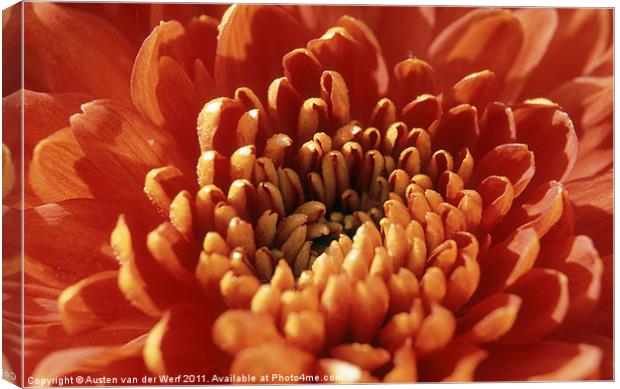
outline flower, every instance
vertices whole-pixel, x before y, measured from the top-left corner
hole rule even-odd
[[[41,3],[25,5],[26,53],[42,92],[23,91],[26,115],[25,246],[27,371],[40,378],[89,374],[109,377],[189,374],[267,377],[271,383],[318,375],[320,381],[570,380],[611,377],[611,207],[612,190],[610,13],[604,10],[516,10],[232,5],[220,18],[200,15],[181,23],[173,19],[159,24],[143,42],[132,64],[131,28],[120,32],[100,17],[82,10]],[[3,111],[18,106],[18,94],[3,98]],[[4,203],[12,204],[11,181],[3,182]],[[5,141],[3,160],[10,161],[15,145]],[[5,267],[20,259],[10,252]],[[556,71],[569,54],[574,61]],[[7,220],[19,211],[7,208]]]

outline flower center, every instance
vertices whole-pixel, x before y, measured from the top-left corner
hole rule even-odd
[[[268,283],[282,290],[316,287],[321,292],[330,275],[346,271],[351,279],[364,279],[365,274],[377,274],[387,280],[403,268],[423,283],[428,272],[427,288],[445,292],[445,284],[454,269],[467,267],[466,272],[474,271],[469,263],[477,257],[483,200],[479,192],[464,188],[473,171],[473,157],[466,147],[455,155],[445,150],[432,150],[430,134],[441,113],[438,98],[424,94],[403,107],[398,117],[394,103],[386,98],[380,99],[366,125],[350,118],[345,85],[340,85],[341,93],[335,93],[338,75],[326,71],[321,78],[321,98],[313,97],[294,103],[283,79],[275,80],[269,90],[269,115],[252,91],[240,87],[233,98],[214,99],[204,107],[198,120],[199,140],[203,151],[196,170],[201,188],[197,195],[196,204],[200,236],[206,236],[196,274],[203,287],[222,296],[230,307],[247,307],[262,284]],[[457,300],[468,296],[449,297]]]
[[[442,187],[442,192],[453,198],[463,187],[462,179],[455,173],[453,157],[443,149],[431,155],[430,137],[424,129],[416,128],[409,130],[403,122],[392,123],[383,133],[375,127],[362,128],[357,122],[352,122],[334,131],[331,136],[323,132],[316,133],[286,158],[281,158],[282,150],[270,149],[269,143],[289,145],[295,143],[285,134],[276,134],[267,143],[263,151],[266,155],[255,159],[252,175],[247,178],[238,178],[231,183],[227,199],[217,203],[214,212],[215,226],[232,246],[240,247],[262,282],[269,281],[279,260],[284,258],[298,278],[303,271],[311,269],[315,259],[328,250],[333,241],[352,239],[358,228],[368,221],[383,230],[394,220],[403,220],[409,223],[410,213],[420,216],[422,225],[428,227],[427,212],[435,209],[443,215],[458,209],[445,202],[441,194],[433,189],[437,185]],[[457,167],[464,171],[471,171],[471,155],[462,156]],[[256,149],[252,147],[235,154],[252,154]],[[431,239],[430,251],[443,239]],[[465,225],[453,225],[454,231],[467,229]],[[386,213],[392,213],[389,219],[384,217]]]

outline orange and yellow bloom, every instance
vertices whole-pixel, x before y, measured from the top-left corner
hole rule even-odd
[[[613,48],[611,11],[599,9],[526,9],[240,5],[73,6],[33,3],[24,5],[25,88],[4,96],[3,181],[3,214],[6,221],[24,214],[25,375],[34,377],[175,375],[179,374],[268,376],[275,383],[303,375],[334,376],[345,382],[483,381],[612,379]],[[9,308],[18,286],[19,248],[4,249],[4,290]],[[20,107],[22,93],[25,116],[23,203],[19,199],[19,159],[11,157],[19,147],[19,121],[9,119]],[[15,313],[7,313],[4,325],[14,325]]]

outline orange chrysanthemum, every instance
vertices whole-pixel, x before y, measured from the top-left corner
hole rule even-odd
[[[69,6],[35,3],[25,5],[26,89],[3,98],[5,134],[20,127],[11,117],[24,95],[25,126],[24,169],[26,374],[37,379],[83,375],[112,377],[198,374],[196,384],[216,383],[211,377],[268,377],[267,382],[291,383],[306,375],[330,382],[611,379],[612,372],[612,71],[611,20],[609,10],[499,9],[232,5],[226,9],[195,6]],[[18,140],[5,137],[3,141],[3,194],[5,226],[19,217]],[[19,248],[5,247],[5,326],[13,326],[12,304],[18,304]],[[4,337],[10,364],[18,340]],[[152,22],[163,19],[136,49]],[[142,15],[133,24],[127,13]]]

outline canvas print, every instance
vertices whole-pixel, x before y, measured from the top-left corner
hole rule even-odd
[[[352,383],[613,380],[613,10],[600,8],[524,8],[253,4],[82,3],[23,2],[3,11],[2,189],[3,245],[3,378],[21,386],[89,386]]]

